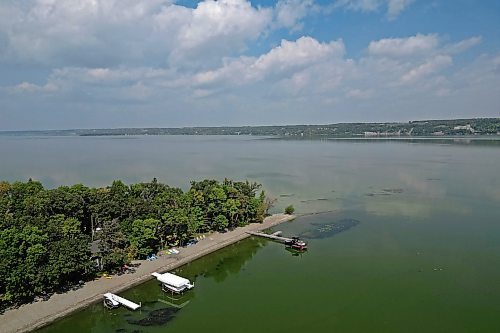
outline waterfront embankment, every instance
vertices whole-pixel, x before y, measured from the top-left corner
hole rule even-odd
[[[107,292],[118,293],[144,282],[152,278],[151,273],[170,271],[199,258],[213,252],[251,236],[247,231],[258,231],[266,229],[295,218],[294,215],[276,214],[266,218],[262,224],[255,223],[224,233],[211,233],[194,245],[180,249],[180,253],[176,255],[164,255],[153,261],[140,261],[141,265],[132,273],[114,276],[107,278],[103,277],[86,283],[83,287],[63,294],[55,294],[47,300],[26,304],[16,309],[10,309],[0,316],[0,327],[2,332],[7,333],[28,332],[47,325],[56,320],[72,313],[102,299],[102,295]]]

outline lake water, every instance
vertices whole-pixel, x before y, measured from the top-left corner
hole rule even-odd
[[[45,328],[39,332],[253,332],[469,332],[500,332],[500,141],[402,140],[283,140],[247,137],[203,137],[181,136],[137,137],[40,137],[2,136],[0,140],[0,179],[11,181],[32,178],[40,180],[48,187],[81,183],[92,186],[105,186],[117,178],[129,182],[148,181],[154,177],[173,186],[189,188],[189,181],[207,178],[247,180],[261,182],[267,194],[278,199],[275,212],[292,203],[298,214],[307,214],[276,228],[288,235],[297,234],[309,239],[309,252],[297,256],[285,250],[282,245],[259,239],[248,239],[180,268],[179,273],[195,281],[196,288],[177,301],[168,300],[156,281],[151,281],[121,294],[144,304],[137,313],[122,309],[108,311],[99,303]]]

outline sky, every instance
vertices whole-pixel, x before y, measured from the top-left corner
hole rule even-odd
[[[298,124],[326,124],[342,122],[405,122],[411,120],[489,117],[500,117],[500,0],[277,0],[203,0],[0,0],[0,130],[142,127],[220,126]]]

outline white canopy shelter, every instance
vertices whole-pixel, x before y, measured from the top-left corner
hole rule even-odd
[[[171,291],[179,293],[190,289],[194,287],[194,285],[188,279],[169,273],[160,274],[160,273],[155,272],[151,274],[156,277],[159,282],[161,282],[163,287]]]

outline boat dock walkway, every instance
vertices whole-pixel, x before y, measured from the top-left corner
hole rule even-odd
[[[114,304],[119,305],[116,303],[118,303],[124,306],[133,310],[135,310],[141,307],[141,304],[137,304],[133,302],[114,294],[110,293],[107,293],[103,295],[106,299],[110,300],[112,304]]]
[[[283,237],[279,236],[281,233],[281,231],[278,231],[272,234],[267,234],[262,232],[248,231],[246,232],[251,235],[263,237],[281,242],[283,243],[287,242],[291,242],[294,240],[291,238]]]

